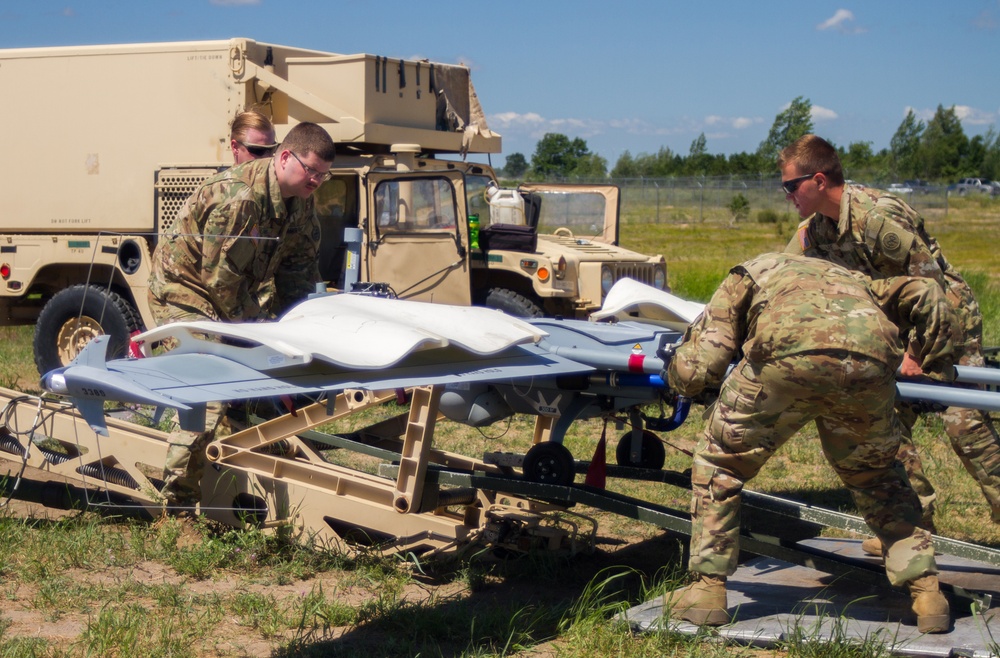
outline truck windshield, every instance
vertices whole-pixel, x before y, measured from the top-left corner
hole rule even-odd
[[[605,221],[607,201],[605,196],[597,192],[589,192],[577,190],[540,190],[535,190],[541,197],[540,215],[538,229],[540,233],[553,233],[557,228],[564,227],[570,229],[575,236],[601,236],[605,229]]]

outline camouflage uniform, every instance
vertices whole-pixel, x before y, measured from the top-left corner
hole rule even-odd
[[[251,321],[274,318],[315,290],[315,283],[320,281],[317,256],[321,231],[311,198],[283,200],[271,158],[263,158],[232,167],[206,181],[182,206],[172,235],[161,238],[152,257],[152,272],[149,284],[149,302],[157,324],[188,320]],[[171,502],[188,502],[199,499],[204,447],[226,426],[224,405],[212,405],[207,410],[205,432],[174,431],[171,435],[164,475],[166,483],[163,492]]]
[[[821,258],[876,279],[903,275],[929,277],[941,285],[958,318],[963,335],[956,346],[956,362],[959,366],[985,366],[982,350],[982,318],[971,289],[958,272],[946,261],[936,240],[926,233],[922,217],[910,206],[893,195],[860,186],[846,186],[841,201],[839,219],[817,214],[802,222],[785,251]],[[989,416],[983,411],[950,407],[942,416],[946,432],[953,448],[968,472],[975,478],[990,506],[993,520],[1000,523],[1000,437]],[[904,429],[900,456],[923,504],[926,527],[932,527],[934,489],[924,475],[911,436],[917,413],[909,404],[901,403],[896,408]]]
[[[899,425],[893,410],[895,371],[903,357],[898,331],[915,329],[915,347],[925,371],[947,380],[954,346],[954,315],[937,285],[920,278],[901,277],[873,282],[827,262],[788,254],[768,254],[733,268],[700,316],[689,328],[666,373],[670,387],[687,396],[696,396],[706,388],[721,387],[717,401],[707,409],[707,428],[696,450],[692,472],[692,523],[690,571],[723,578],[735,572],[739,552],[740,496],[744,483],[753,478],[776,450],[810,420],[815,420],[825,456],[851,493],[863,518],[888,547],[886,570],[890,581],[897,586],[937,571],[929,532],[918,527],[920,504],[895,458],[899,443]],[[742,352],[742,357],[727,377],[729,365]]]

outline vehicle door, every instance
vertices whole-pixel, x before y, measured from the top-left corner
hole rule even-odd
[[[467,217],[463,172],[441,171],[432,173],[412,174],[398,172],[369,174],[367,188],[369,213],[365,249],[365,281],[388,284],[399,298],[460,305],[471,305],[471,290]]]
[[[518,190],[522,195],[535,195],[540,204],[537,228],[539,234],[561,234],[617,246],[619,238],[619,214],[620,190],[616,185],[582,184],[558,184],[540,183],[519,185]]]

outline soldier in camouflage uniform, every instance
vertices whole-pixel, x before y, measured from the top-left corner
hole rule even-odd
[[[920,502],[895,458],[901,434],[893,409],[895,372],[903,356],[899,333],[914,331],[913,348],[926,375],[946,380],[951,379],[955,317],[938,286],[925,278],[903,277],[873,281],[824,261],[791,254],[767,254],[734,267],[699,317],[691,325],[664,374],[671,388],[690,398],[721,385],[717,401],[708,408],[706,430],[696,450],[692,470],[692,530],[689,568],[696,579],[691,585],[666,595],[665,604],[671,616],[702,624],[722,624],[728,620],[725,579],[735,571],[739,554],[740,496],[743,487],[790,437],[811,420],[815,420],[825,456],[851,493],[863,518],[888,548],[885,566],[891,584],[909,586],[921,632],[941,632],[950,626],[948,602],[938,590],[934,553],[929,532],[919,527]],[[741,354],[730,375],[725,373]]]
[[[160,240],[153,255],[148,300],[158,325],[179,321],[207,320],[240,322],[272,319],[313,292],[320,279],[317,262],[320,231],[312,200],[313,192],[327,179],[335,154],[334,142],[321,126],[302,122],[291,129],[274,157],[253,160],[233,167],[206,181],[183,205],[172,234]],[[169,505],[191,505],[200,499],[200,480],[204,462],[204,449],[224,422],[225,405],[210,405],[204,432],[175,431],[171,434],[162,492]]]
[[[982,350],[982,317],[971,290],[958,272],[946,261],[937,242],[926,232],[922,217],[910,206],[893,195],[857,185],[845,186],[841,165],[835,149],[826,141],[814,135],[806,135],[784,149],[779,157],[785,193],[805,219],[785,251],[821,258],[876,279],[902,275],[929,277],[938,283],[958,316],[963,335],[956,347],[956,364],[966,366],[985,366]],[[990,506],[993,522],[1000,522],[1000,437],[989,416],[981,410],[950,408],[941,416],[951,444],[966,469],[976,480]],[[900,457],[924,507],[923,526],[933,532],[934,488],[925,476],[911,438],[917,414],[911,405],[903,403],[896,405],[904,433]],[[878,554],[882,547],[870,540],[864,543],[867,551]],[[909,358],[904,357],[902,375],[912,375]]]

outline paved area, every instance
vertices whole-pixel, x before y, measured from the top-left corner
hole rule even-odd
[[[756,558],[741,565],[727,585],[732,623],[714,630],[719,637],[754,646],[771,647],[798,639],[834,642],[880,642],[890,647],[894,655],[990,658],[1000,654],[1000,569],[972,561],[940,554],[937,558],[941,581],[970,591],[993,595],[990,609],[974,611],[968,599],[952,598],[954,625],[950,633],[921,635],[916,628],[907,593],[888,588],[883,576],[880,584],[834,577],[809,568],[770,558]],[[698,627],[682,622],[662,620],[662,603],[655,599],[633,608],[625,614],[633,628],[641,632],[656,632],[664,627],[683,633],[698,634]],[[801,542],[828,551],[861,558],[860,540],[812,539]]]

